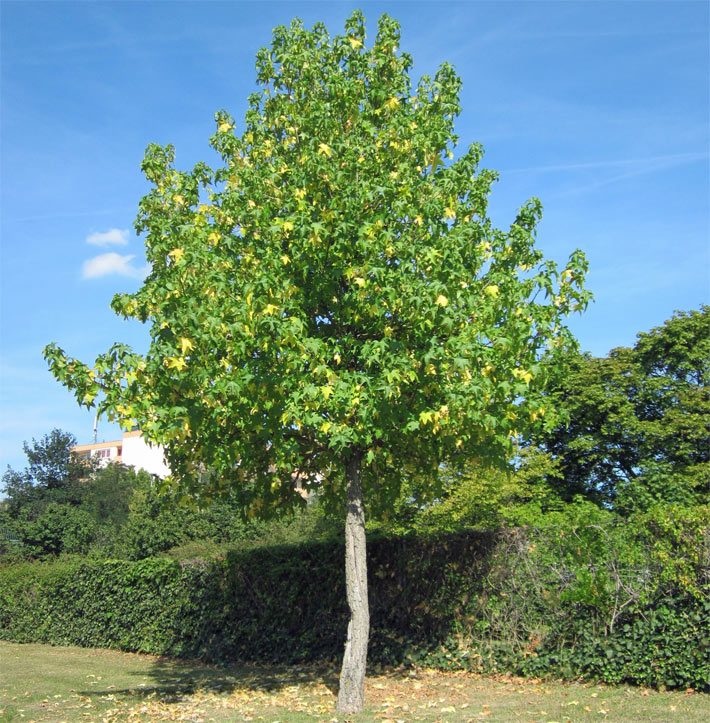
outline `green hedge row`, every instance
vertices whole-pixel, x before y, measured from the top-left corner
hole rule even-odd
[[[502,583],[521,575],[510,557],[511,544],[505,533],[469,532],[437,538],[384,538],[371,540],[368,549],[372,630],[370,660],[385,663],[410,663],[537,675],[548,674],[659,686],[707,688],[710,669],[707,653],[710,604],[688,596],[659,600],[616,616],[612,630],[604,627],[594,609],[556,598],[553,590],[520,590],[525,599],[510,601],[511,590]],[[232,552],[223,560],[186,562],[154,558],[136,562],[67,560],[0,567],[0,638],[20,642],[38,642],[124,649],[223,662],[237,659],[282,662],[340,658],[348,620],[344,596],[342,545],[330,543],[307,543],[292,546],[266,547]],[[526,620],[511,620],[510,609],[522,610]],[[502,623],[492,623],[491,610],[500,609]]]
[[[155,558],[138,561],[63,561],[17,565],[0,571],[0,637],[17,640],[116,648],[222,661],[237,658],[290,662],[339,656],[347,628],[347,609],[344,598],[343,548],[332,543],[310,543],[296,546],[264,547],[229,554],[224,560],[184,562]],[[447,624],[470,583],[481,580],[494,536],[488,534],[455,536],[440,543],[404,540],[374,540],[369,546],[371,616],[374,629],[372,643],[373,656],[381,658],[401,654],[410,640],[418,645],[435,644],[445,636]]]

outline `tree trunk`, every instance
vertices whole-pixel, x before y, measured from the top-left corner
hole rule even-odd
[[[369,635],[369,609],[367,583],[366,545],[365,522],[360,475],[362,455],[358,450],[351,456],[346,465],[347,507],[345,530],[345,556],[346,590],[350,614],[337,703],[337,711],[343,713],[356,713],[362,710],[364,702],[364,690],[367,652]]]

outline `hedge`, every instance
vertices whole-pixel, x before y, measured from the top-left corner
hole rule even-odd
[[[369,660],[389,664],[417,663],[442,667],[636,683],[655,686],[707,689],[710,669],[707,652],[710,606],[706,600],[685,596],[661,599],[618,615],[612,630],[602,626],[597,610],[559,599],[554,590],[519,587],[520,600],[511,600],[510,580],[521,580],[520,565],[511,558],[510,549],[528,549],[523,545],[510,546],[510,532],[467,532],[433,538],[382,538],[370,540],[368,552],[372,633]],[[113,648],[222,662],[240,660],[289,663],[340,658],[347,626],[341,545],[329,542],[235,550],[222,559],[186,562],[155,558],[135,562],[70,560],[0,567],[0,638],[12,641]],[[513,609],[520,611],[520,620],[508,612]]]

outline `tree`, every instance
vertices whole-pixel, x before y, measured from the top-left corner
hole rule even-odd
[[[479,168],[483,150],[475,144],[453,161],[460,81],[449,64],[411,88],[411,56],[399,51],[399,25],[383,15],[373,45],[366,49],[363,14],[356,12],[346,21],[345,35],[330,37],[321,23],[308,30],[299,21],[275,29],[272,45],[257,54],[257,78],[263,89],[251,96],[241,136],[227,112],[218,112],[211,145],[222,157],[217,170],[199,162],[190,173],[174,169],[174,148],[149,145],[142,167],[153,188],[141,201],[136,229],[143,234],[152,271],[138,293],[113,298],[116,313],[150,323],[151,345],[145,356],[117,343],[90,367],[50,344],[45,353],[54,374],[88,406],[101,394],[100,408],[127,427],[138,424],[148,439],[165,445],[175,485],[186,495],[216,496],[230,488],[251,516],[304,503],[293,487],[318,490],[325,503],[345,510],[346,588],[351,613],[337,703],[340,712],[358,711],[362,705],[369,621],[365,548],[365,505],[374,515],[396,499],[405,470],[414,468],[436,490],[439,464],[477,457],[499,459],[508,455],[520,430],[553,412],[541,405],[544,384],[572,339],[560,319],[586,304],[584,255],[576,251],[562,272],[535,248],[534,235],[542,209],[536,199],[523,206],[508,231],[495,230],[486,214],[488,194],[497,174]]]
[[[540,436],[537,441],[560,463],[563,492],[568,498],[580,494],[626,513],[664,501],[690,505],[706,499],[710,474],[710,307],[704,306],[699,310],[677,313],[661,326],[640,334],[634,347],[613,349],[606,359],[580,355],[571,362],[569,373],[564,375],[550,402],[564,411],[566,420]]]
[[[549,481],[559,478],[558,464],[536,446],[519,449],[516,465],[503,468],[480,464],[475,458],[453,469],[443,466],[441,472],[441,490],[434,501],[423,502],[416,481],[404,487],[399,499],[383,524],[384,529],[397,533],[415,531],[420,534],[451,533],[467,529],[498,529],[514,525],[527,524],[533,514],[540,514],[563,507],[564,503]]]
[[[23,447],[29,463],[28,472],[37,485],[48,490],[64,487],[71,476],[73,465],[71,450],[76,444],[76,438],[71,434],[55,428],[39,442],[33,439],[31,445],[25,442]]]
[[[86,553],[96,534],[96,525],[89,513],[78,507],[72,505],[49,502],[37,517],[30,519],[22,519],[23,515],[17,522],[17,532],[25,552],[34,557],[41,558],[62,553]]]
[[[71,450],[76,444],[76,438],[71,434],[55,428],[39,440],[32,439],[31,443],[23,442],[23,448],[29,464],[21,473],[8,467],[2,478],[3,489],[7,497],[8,511],[12,516],[16,516],[22,508],[36,507],[37,514],[43,506],[51,501],[59,502],[76,501],[76,483],[88,476],[93,469],[90,461],[77,459],[72,456]]]

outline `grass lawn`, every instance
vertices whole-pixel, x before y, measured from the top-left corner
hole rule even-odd
[[[0,721],[109,721],[120,720],[239,721],[294,722],[377,721],[384,723],[416,721],[538,721],[547,723],[568,721],[689,722],[710,720],[710,696],[691,692],[659,692],[635,688],[559,683],[430,671],[373,671],[367,678],[367,712],[355,717],[338,716],[334,710],[337,670],[315,666],[282,667],[242,665],[226,668],[115,651],[0,642]]]

